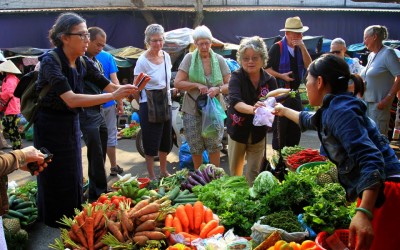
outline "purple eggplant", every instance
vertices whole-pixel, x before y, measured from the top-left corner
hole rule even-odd
[[[191,176],[190,175],[187,179],[189,183],[193,185],[193,186],[200,185],[202,185],[197,181]]]
[[[207,173],[207,174],[210,180],[211,180],[215,179],[213,177],[212,168],[209,164],[209,167],[208,165],[206,169]]]
[[[201,171],[202,175],[203,175],[204,179],[208,184],[211,180],[207,173],[207,169],[205,168],[204,167]]]
[[[185,183],[184,186],[185,184],[185,189],[187,189],[191,192],[192,192],[192,188],[195,187],[187,181],[183,182]]]
[[[205,180],[203,179],[202,175],[197,174],[197,170],[196,172],[191,172],[188,174],[192,177],[203,186],[207,184]]]

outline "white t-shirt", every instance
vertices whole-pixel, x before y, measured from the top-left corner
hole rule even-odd
[[[138,59],[136,65],[134,69],[134,75],[136,76],[140,74],[141,72],[145,73],[151,77],[151,80],[146,84],[145,89],[149,90],[160,89],[164,89],[167,85],[168,95],[168,103],[172,105],[170,91],[171,70],[172,66],[170,57],[168,53],[163,51],[165,58],[164,62],[160,64],[154,64],[148,60],[145,56],[146,52],[141,55]],[[140,94],[139,102],[142,103],[147,102],[147,98],[146,91],[142,90]]]

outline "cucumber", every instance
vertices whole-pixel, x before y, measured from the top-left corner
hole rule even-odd
[[[10,206],[12,205],[14,201],[17,197],[15,194],[13,194],[9,196],[8,202]]]
[[[190,202],[176,203],[175,202],[173,206],[176,207],[180,205],[184,205],[188,204],[195,205],[193,204],[197,201],[192,201]]]
[[[10,204],[10,206],[13,205],[14,206],[19,204],[25,202],[25,200],[20,198],[16,198],[13,202],[14,203]]]
[[[16,205],[12,207],[15,210],[26,208],[28,208],[34,206],[34,203],[29,201],[25,201],[27,202],[23,202]]]
[[[162,196],[166,195],[165,194],[165,188],[163,187],[159,187],[158,193]]]
[[[37,208],[33,207],[26,207],[28,208],[24,208],[16,210],[16,211],[25,215],[31,215],[29,214],[33,213],[37,211]]]
[[[175,197],[175,199],[179,198],[190,193],[191,192],[187,189],[184,190],[178,193],[177,197]]]
[[[177,186],[173,188],[168,194],[169,199],[172,200],[176,199],[180,191],[180,187],[178,186]]]
[[[197,198],[185,198],[187,199],[182,198],[182,200],[180,197],[179,199],[175,199],[174,201],[175,205],[177,203],[187,203],[194,202],[198,200]]]
[[[28,219],[28,221],[26,222],[30,223],[35,221],[38,217],[38,215],[31,215]]]
[[[17,211],[13,210],[9,209],[11,210],[8,210],[8,215],[12,216],[12,217],[21,219],[26,220],[28,220],[28,217],[25,215]]]

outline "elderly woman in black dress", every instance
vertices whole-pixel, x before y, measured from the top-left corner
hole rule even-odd
[[[136,87],[130,85],[118,86],[109,82],[87,57],[83,57],[84,64],[81,59],[88,47],[89,35],[85,20],[80,16],[74,13],[63,13],[58,18],[49,32],[49,39],[55,47],[54,51],[57,56],[47,53],[40,57],[40,67],[37,85],[37,92],[47,85],[52,86],[40,104],[34,126],[34,144],[36,148],[45,147],[54,155],[52,161],[42,175],[38,176],[38,202],[39,218],[43,220],[46,225],[53,227],[59,227],[58,222],[63,215],[70,217],[74,215],[74,208],[80,208],[83,199],[81,143],[80,139],[81,135],[78,118],[78,114],[82,108],[101,104],[114,99],[120,99],[131,94],[136,91]],[[96,95],[86,95],[82,93],[84,78],[91,82],[97,83],[99,87],[107,91],[108,93]]]

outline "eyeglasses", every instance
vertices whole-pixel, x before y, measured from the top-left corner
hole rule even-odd
[[[247,63],[248,62],[251,60],[251,61],[256,62],[259,60],[260,60],[261,57],[259,56],[255,56],[253,57],[249,58],[251,57],[244,57],[243,56],[242,61]]]
[[[79,36],[81,40],[86,40],[84,39],[89,40],[90,38],[90,33],[66,33],[66,35],[75,35]]]
[[[161,42],[161,43],[165,40],[161,39],[153,39],[149,41],[152,43],[156,43]]]
[[[204,42],[202,43],[197,43],[198,48],[199,47],[203,47],[203,46],[207,47],[211,45],[211,42]]]
[[[340,51],[332,51],[329,53],[334,54],[340,54],[342,52]]]

